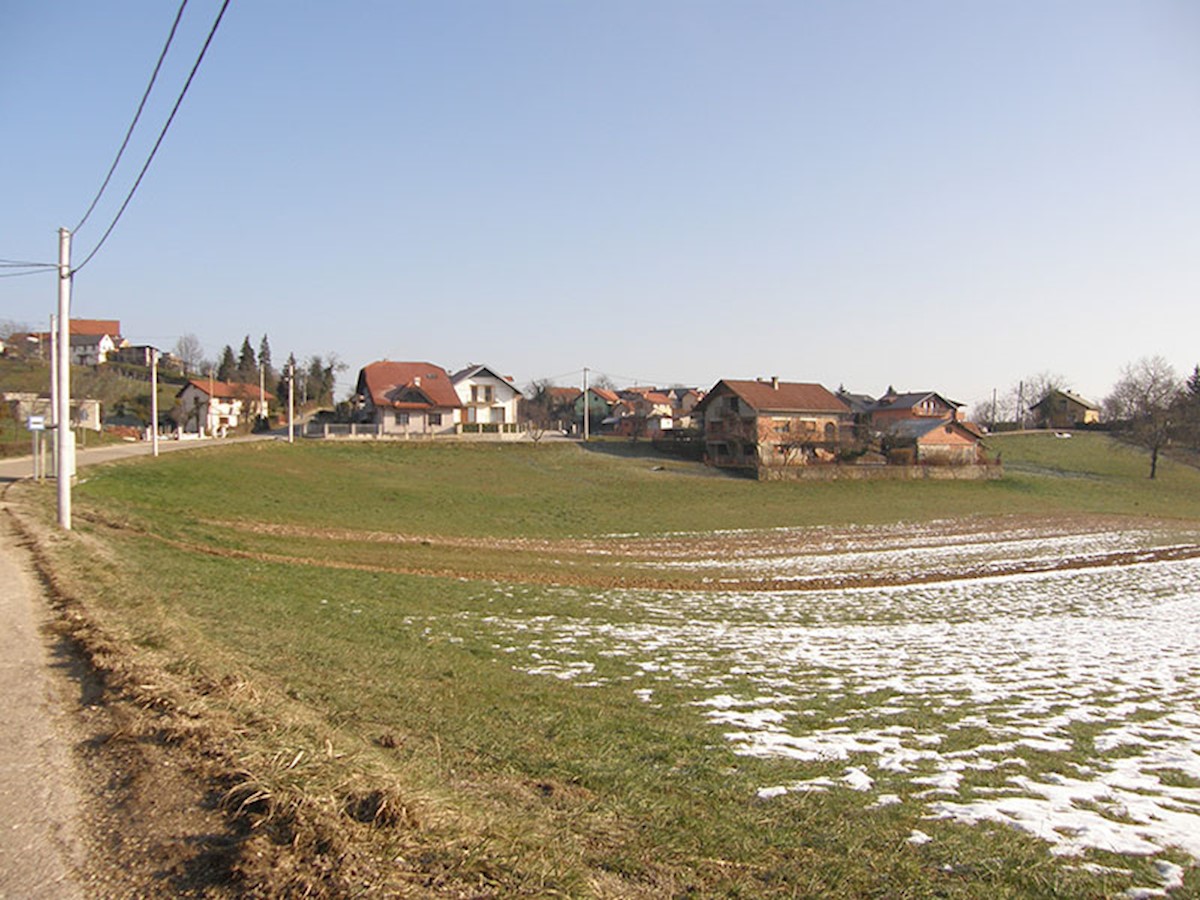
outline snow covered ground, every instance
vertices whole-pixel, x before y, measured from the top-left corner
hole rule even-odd
[[[611,591],[596,595],[588,617],[505,615],[429,626],[435,629],[485,628],[519,669],[587,686],[605,679],[628,681],[637,698],[653,704],[656,684],[681,688],[741,755],[821,762],[844,761],[839,777],[761,785],[763,801],[794,790],[859,791],[867,804],[916,803],[929,818],[1004,822],[1045,839],[1055,853],[1072,855],[1095,849],[1156,858],[1163,883],[1144,897],[1181,883],[1182,869],[1159,855],[1172,847],[1200,860],[1200,559],[1111,564],[1113,552],[1164,545],[1163,538],[1136,531],[1046,536],[1009,534],[989,540],[913,541],[912,535],[873,536],[871,546],[682,563],[746,569],[796,578],[874,567],[921,579],[938,572],[1003,570],[1013,559],[1072,557],[1082,568],[848,589],[747,593]]]

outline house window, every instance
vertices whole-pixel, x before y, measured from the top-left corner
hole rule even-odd
[[[395,412],[395,425],[400,426],[407,426],[409,423],[409,412]]]
[[[429,413],[429,424],[432,426],[441,426],[442,422],[442,413]]]

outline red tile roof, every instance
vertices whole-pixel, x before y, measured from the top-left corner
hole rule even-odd
[[[816,412],[849,413],[849,406],[820,384],[725,379],[719,382],[697,406],[705,406],[713,399],[721,395],[735,394],[750,407],[759,412]]]
[[[188,384],[181,389],[180,394],[189,385],[196,388],[207,396],[211,396],[217,399],[238,399],[252,401],[257,401],[260,397],[260,386],[244,383],[227,382],[204,379],[189,379]],[[263,391],[262,396],[269,401],[277,399],[270,391]]]
[[[443,368],[427,362],[401,362],[379,361],[370,364],[360,370],[357,391],[366,397],[377,407],[403,409],[442,408],[461,408],[461,402],[455,390],[449,375]]]

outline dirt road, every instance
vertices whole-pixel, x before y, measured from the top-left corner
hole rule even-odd
[[[69,679],[56,668],[42,627],[50,617],[40,590],[17,546],[6,515],[0,519],[0,700],[4,725],[0,732],[0,898],[70,898],[83,896],[76,874],[83,861],[83,849],[76,830],[79,795],[64,717],[71,704]]]

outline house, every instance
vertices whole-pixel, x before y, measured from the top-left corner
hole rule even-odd
[[[600,422],[604,419],[612,416],[614,407],[620,402],[620,397],[613,391],[598,387],[589,387],[585,395],[581,393],[575,401],[575,414],[577,419],[582,420],[584,415],[585,402],[591,422]]]
[[[802,465],[817,461],[831,461],[849,431],[852,421],[850,408],[826,388],[818,384],[782,382],[776,377],[769,380],[723,380],[718,382],[693,409],[693,415],[701,419],[708,462],[719,466],[746,467]]]
[[[116,350],[118,345],[109,334],[72,334],[70,336],[70,361],[72,365],[81,366],[95,366],[105,363]]]
[[[47,429],[54,426],[54,418],[52,413],[53,403],[48,393],[20,392],[5,392],[0,395],[0,399],[9,406],[11,416],[16,420],[27,424],[30,415],[42,415]],[[74,428],[83,428],[95,431],[101,431],[101,404],[99,400],[88,398],[71,398],[69,407],[71,411],[70,425]]]
[[[909,420],[924,421],[954,420],[958,418],[958,411],[964,404],[949,400],[935,392],[929,391],[898,393],[890,385],[885,394],[866,410],[871,426],[878,432],[888,432],[895,423]]]
[[[183,431],[222,435],[251,419],[269,417],[269,402],[276,400],[271,392],[261,391],[258,385],[202,379],[190,379],[176,395],[180,410],[178,423]]]
[[[114,352],[109,355],[109,360],[148,368],[153,365],[155,353],[158,357],[158,363],[160,370],[174,371],[183,371],[183,361],[177,356],[169,352],[163,351],[149,345],[126,345],[117,348]]]
[[[951,466],[972,465],[982,462],[981,433],[971,423],[955,420],[910,419],[894,422],[888,432],[886,441],[890,451],[889,457],[893,462]]]
[[[449,374],[443,368],[427,362],[394,362],[385,360],[371,363],[360,370],[356,387],[356,398],[363,421],[374,423],[381,435],[425,435],[454,434],[464,405]],[[484,404],[475,408],[488,410],[490,416],[491,404]],[[475,382],[482,386],[486,381]]]
[[[459,421],[464,425],[483,424],[487,423],[515,428],[518,420],[518,407],[522,394],[511,382],[511,378],[502,377],[485,365],[471,365],[449,377],[462,407]]]
[[[1064,429],[1099,423],[1100,411],[1099,407],[1073,392],[1067,390],[1053,389],[1029,410],[1034,413],[1036,427],[1043,428]]]
[[[121,336],[119,320],[71,319],[69,323],[70,349],[70,360],[73,365],[98,365],[105,362],[110,354],[126,343]],[[13,335],[15,344],[18,337],[30,353],[48,359],[53,338],[50,331]]]

